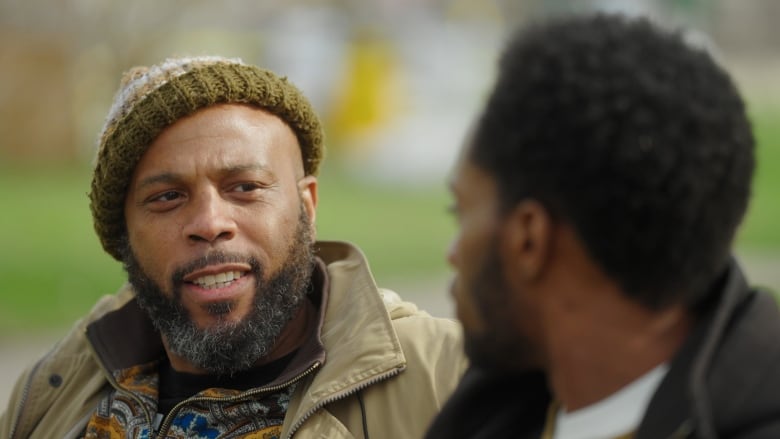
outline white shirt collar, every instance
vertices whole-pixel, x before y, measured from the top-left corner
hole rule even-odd
[[[653,395],[668,371],[668,365],[663,363],[627,385],[618,391],[596,403],[569,413],[562,408],[558,412],[556,418],[553,439],[599,439],[614,438],[636,430],[641,421]]]

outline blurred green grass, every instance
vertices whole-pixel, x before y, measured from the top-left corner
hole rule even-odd
[[[66,326],[87,311],[99,296],[114,292],[125,277],[120,265],[103,252],[93,231],[88,205],[87,193],[91,176],[88,167],[21,167],[0,164],[0,201],[3,207],[0,219],[0,334],[11,334],[32,329],[48,329]],[[391,286],[396,280],[408,285],[416,279],[425,280],[446,274],[445,249],[455,229],[453,221],[444,212],[449,200],[444,183],[423,187],[390,187],[353,178],[339,166],[338,161],[326,161],[320,180],[320,202],[317,221],[319,238],[354,241],[366,253],[379,284]],[[780,107],[752,112],[752,117],[759,147],[753,199],[748,215],[738,236],[738,247],[749,250],[769,251],[780,250],[780,204],[776,200],[780,186],[780,123]]]
[[[756,105],[750,112],[757,143],[757,164],[754,179],[753,192],[750,206],[745,220],[738,236],[738,243],[749,249],[762,250],[780,250],[780,106],[764,106]]]

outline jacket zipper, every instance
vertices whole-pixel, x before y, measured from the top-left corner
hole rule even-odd
[[[231,397],[192,397],[180,402],[174,406],[164,419],[158,431],[153,433],[150,437],[162,438],[169,428],[178,411],[185,405],[196,402],[233,402],[249,398],[266,393],[272,393],[283,389],[299,381],[320,367],[321,363],[316,360],[310,367],[291,379],[283,383],[276,385],[254,389],[248,391]]]
[[[23,417],[23,411],[25,407],[31,386],[34,378],[40,366],[48,356],[48,354],[38,361],[33,367],[22,391],[21,399],[17,405],[18,411],[12,429],[11,428],[9,439],[15,439],[15,434]]]
[[[22,418],[22,413],[28,397],[31,385],[40,366],[55,349],[52,349],[40,360],[34,366],[25,384],[18,407],[18,414],[10,433],[9,439],[14,439]],[[140,399],[135,396],[132,392],[127,391],[120,387],[113,376],[108,369],[102,362],[96,353],[91,343],[87,343],[93,357],[97,359],[109,383],[113,388],[130,396],[136,403],[142,407],[146,418],[151,427],[151,417],[146,407]]]
[[[291,427],[286,439],[292,438],[296,432],[303,424],[310,417],[325,406],[339,400],[350,396],[358,392],[375,384],[398,375],[405,369],[405,365],[401,365],[383,374],[377,376],[361,384],[340,393],[337,393],[329,397],[322,400],[300,417],[295,424]]]
[[[87,344],[94,358],[98,360],[106,378],[109,383],[115,390],[128,396],[142,409],[148,425],[152,428],[152,418],[148,409],[141,399],[137,397],[134,393],[121,387],[113,375],[103,362],[100,356],[96,352],[91,342],[87,343]]]

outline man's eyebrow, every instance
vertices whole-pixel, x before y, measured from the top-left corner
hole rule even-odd
[[[181,177],[177,174],[173,173],[162,173],[146,177],[140,180],[137,186],[137,189],[142,189],[149,186],[160,183],[165,183],[169,184],[181,181]]]
[[[240,173],[245,172],[257,171],[264,172],[268,172],[271,170],[266,165],[258,163],[253,163],[249,164],[242,164],[232,165],[226,166],[219,171],[220,174],[225,175],[231,175]]]
[[[167,184],[177,183],[184,179],[180,174],[169,172],[165,172],[146,177],[140,180],[137,186],[137,189],[142,189],[149,186],[160,183]],[[217,172],[223,176],[228,176],[242,173],[243,172],[269,172],[269,167],[263,164],[255,163],[251,164],[242,164],[225,166]]]

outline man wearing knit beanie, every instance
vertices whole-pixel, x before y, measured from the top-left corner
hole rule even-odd
[[[125,76],[101,131],[90,196],[95,230],[105,251],[124,265],[129,282],[117,293],[103,298],[48,355],[24,372],[0,421],[0,437],[174,438],[325,437],[419,438],[453,388],[465,367],[458,324],[430,316],[390,291],[377,288],[361,251],[349,243],[314,241],[319,167],[324,151],[321,125],[308,100],[285,78],[233,58],[170,58],[155,66],[132,68]]]

